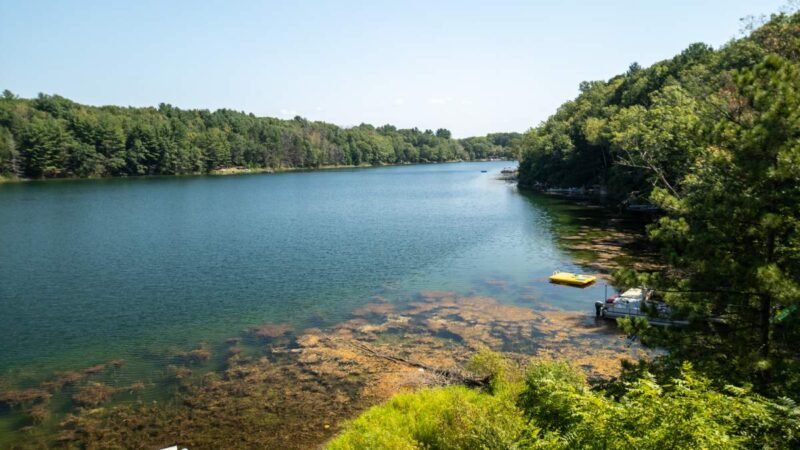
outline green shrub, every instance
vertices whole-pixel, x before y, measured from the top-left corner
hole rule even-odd
[[[514,404],[513,399],[502,395],[495,396],[461,387],[426,389],[415,393],[397,395],[385,404],[371,409],[349,424],[345,432],[329,443],[328,448],[332,450],[359,449],[501,449],[512,448],[515,443],[522,441],[527,427],[521,412]]]
[[[534,363],[529,367],[524,382],[524,389],[519,398],[519,404],[529,419],[535,420],[537,424],[546,430],[551,430],[564,427],[575,422],[578,418],[576,408],[576,398],[584,394],[586,388],[585,377],[567,364],[562,362],[549,363]]]
[[[604,392],[590,390],[582,374],[565,363],[533,362],[522,382],[502,384],[494,394],[455,387],[422,390],[417,393],[398,395],[384,405],[372,408],[348,425],[345,432],[329,444],[330,449],[587,449],[779,449],[800,447],[800,408],[789,399],[770,400],[742,388],[712,389],[710,381],[695,375],[690,365],[685,364],[680,374],[668,383],[657,383],[652,375],[644,371],[639,378],[625,384],[623,391],[612,397]],[[491,368],[498,359],[481,356],[477,361],[492,362]]]
[[[506,381],[509,364],[502,354],[491,350],[487,348],[482,348],[471,357],[466,366],[467,370],[479,378],[484,378],[489,380],[488,393],[496,393]]]
[[[533,448],[558,449],[582,448],[589,449],[665,449],[796,448],[800,443],[800,411],[793,402],[787,400],[771,401],[741,388],[728,387],[722,392],[711,389],[709,380],[695,376],[690,365],[684,365],[681,375],[668,384],[659,385],[649,373],[629,384],[626,392],[617,401],[601,392],[593,392],[581,383],[581,377],[562,363],[534,364],[525,379],[526,389],[520,396],[520,404],[527,416],[545,430],[540,439],[532,444]]]

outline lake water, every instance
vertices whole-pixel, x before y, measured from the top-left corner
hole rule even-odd
[[[256,324],[289,322],[298,328],[326,326],[348,318],[351,311],[378,295],[396,302],[423,290],[450,290],[462,293],[490,293],[504,302],[519,304],[518,290],[492,291],[497,281],[523,287],[536,295],[536,302],[592,315],[594,301],[604,295],[601,283],[584,290],[547,284],[547,277],[554,269],[581,270],[558,244],[558,231],[577,221],[569,206],[550,199],[521,194],[514,185],[496,178],[507,162],[479,162],[218,177],[178,177],[36,182],[0,185],[0,381],[0,389],[35,384],[54,371],[73,370],[119,358],[128,361],[122,378],[156,380],[158,369],[171,354],[205,343],[211,346]]]

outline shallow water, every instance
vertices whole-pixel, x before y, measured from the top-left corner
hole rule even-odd
[[[213,349],[250,326],[266,323],[290,323],[297,329],[328,326],[349,318],[352,311],[379,296],[400,303],[425,290],[450,290],[466,295],[490,295],[502,302],[533,307],[543,304],[593,315],[593,302],[604,295],[603,283],[582,290],[547,284],[547,276],[555,269],[581,271],[574,257],[559,245],[559,237],[572,228],[604,220],[603,214],[546,198],[521,194],[514,185],[495,179],[507,162],[478,162],[225,177],[179,177],[37,182],[0,185],[0,344],[0,390],[36,385],[55,371],[74,370],[122,358],[126,366],[105,376],[119,386],[142,380],[158,388],[166,366],[174,361],[174,354],[203,344]],[[23,422],[0,410],[0,432],[18,427]]]

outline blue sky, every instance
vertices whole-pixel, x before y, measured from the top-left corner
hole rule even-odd
[[[786,0],[560,1],[204,1],[0,1],[0,87],[29,98],[40,92],[59,94],[85,104],[156,105],[162,101],[184,108],[230,108],[260,115],[290,118],[297,115],[347,126],[365,122],[377,125],[389,123],[402,127],[449,128],[457,138],[500,131],[524,131],[550,116],[558,105],[576,95],[580,81],[611,78],[636,61],[644,66],[672,56],[693,42],[705,42],[716,47],[739,35],[741,17],[776,12]]]

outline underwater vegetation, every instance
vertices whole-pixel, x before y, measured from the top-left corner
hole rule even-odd
[[[4,379],[0,387],[0,416],[15,417],[19,439],[9,441],[12,448],[160,448],[177,443],[192,448],[229,446],[279,448],[306,448],[319,446],[336,435],[342,423],[397,394],[449,385],[453,381],[429,370],[388,361],[366,352],[364,348],[429,367],[486,375],[470,364],[471,356],[488,348],[504,352],[505,358],[523,367],[531,356],[544,360],[568,359],[592,378],[607,379],[619,374],[620,360],[646,358],[653,354],[626,339],[611,325],[596,322],[589,312],[564,311],[542,302],[539,290],[533,285],[521,285],[501,276],[482,280],[477,288],[491,295],[516,297],[524,306],[509,305],[492,296],[439,290],[425,291],[392,300],[379,296],[353,310],[349,319],[327,327],[299,329],[294,324],[269,322],[253,326],[218,343],[202,343],[188,350],[172,349],[152,357],[162,365],[147,381],[119,375],[124,360],[115,360],[72,371],[56,373],[35,384],[18,387]],[[598,260],[604,266],[629,250],[630,235],[607,235],[615,256]],[[581,245],[596,234],[580,228],[562,240],[570,245]],[[601,239],[587,253],[599,254],[607,243]]]
[[[551,309],[536,310],[503,304],[493,297],[469,295],[446,291],[425,291],[402,303],[392,303],[381,297],[353,311],[351,318],[328,328],[309,328],[298,332],[289,324],[261,324],[225,341],[219,353],[223,369],[209,371],[207,365],[216,360],[209,346],[201,345],[191,350],[174,353],[165,371],[166,382],[175,387],[169,398],[154,403],[135,396],[128,402],[114,402],[115,395],[145,392],[149,386],[142,382],[117,387],[92,378],[121,366],[122,362],[103,364],[78,371],[60,374],[42,385],[69,389],[69,412],[61,417],[49,405],[52,392],[39,388],[5,392],[0,399],[10,407],[26,411],[31,421],[28,441],[17,448],[41,446],[69,448],[160,448],[175,443],[192,448],[217,448],[221,446],[300,449],[318,446],[339,433],[342,422],[399,393],[449,385],[454,381],[436,372],[374,356],[379,352],[424,366],[488,376],[484,367],[492,367],[491,358],[475,366],[472,356],[490,349],[506,352],[504,358],[521,368],[533,354],[545,360],[568,358],[595,377],[609,377],[618,373],[620,361],[635,354],[646,357],[647,353],[618,335],[605,324],[595,323],[593,317]],[[495,409],[496,400],[475,400],[478,392],[460,391],[458,395]],[[59,417],[54,434],[36,433],[38,425]]]

